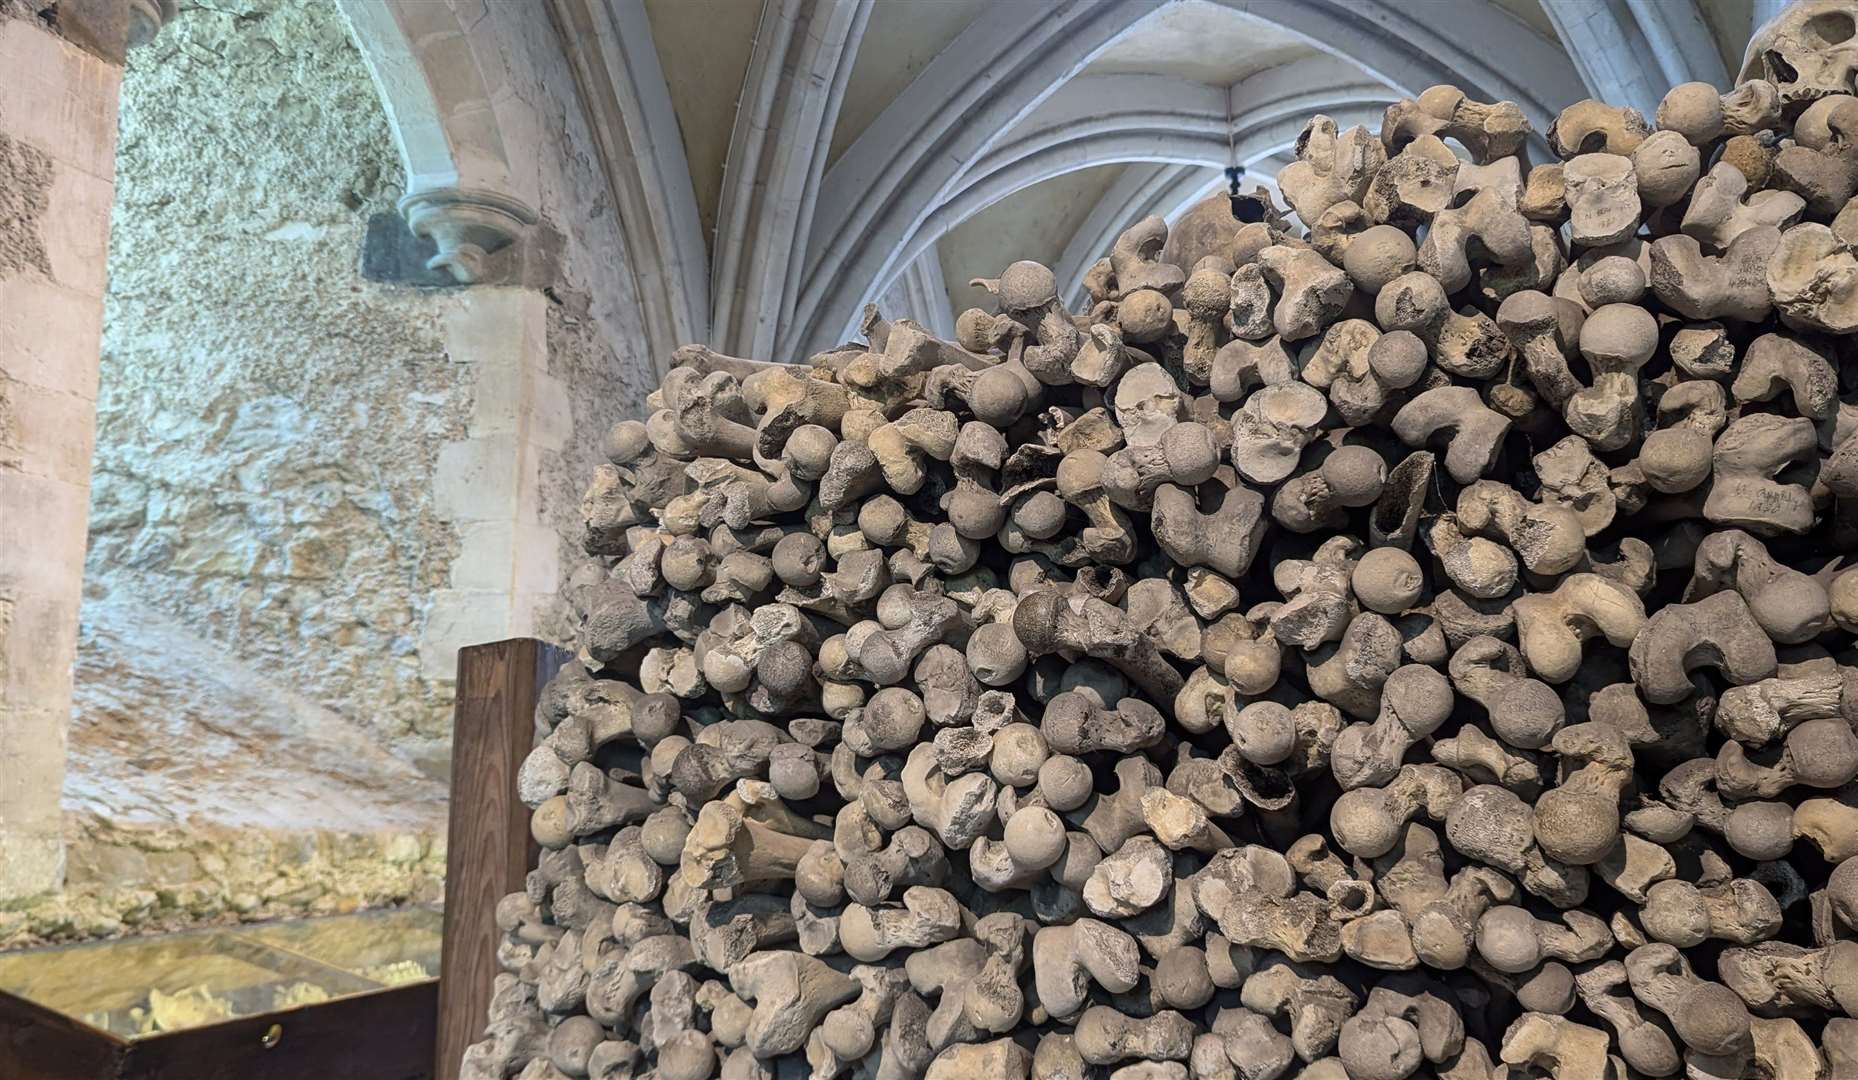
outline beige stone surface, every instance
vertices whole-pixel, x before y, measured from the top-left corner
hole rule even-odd
[[[0,943],[141,931],[215,920],[387,904],[438,894],[455,649],[515,634],[572,637],[560,584],[585,558],[576,544],[581,483],[597,463],[599,439],[575,435],[637,412],[651,378],[629,272],[569,72],[548,26],[497,8],[478,26],[509,50],[509,81],[495,90],[525,103],[510,139],[544,219],[567,238],[560,279],[549,288],[410,289],[362,281],[356,265],[369,216],[392,211],[404,176],[379,101],[336,6],[317,0],[239,0],[186,10],[130,59],[105,290],[102,235],[83,243],[45,228],[45,263],[74,282],[0,275],[0,334],[33,329],[0,383],[0,456],[31,467],[0,471],[23,507],[12,532],[58,520],[93,542],[39,545],[31,568],[64,581],[64,597],[0,590],[0,661],[17,662],[23,633],[61,632],[59,656],[31,655],[35,676],[69,671],[80,567],[86,592],[63,832],[70,845],[68,891],[0,914]],[[30,134],[70,145],[72,168],[54,160],[48,191],[101,223],[109,201],[116,98],[33,113]],[[0,831],[10,862],[55,879],[60,823],[54,799],[65,730],[60,706],[8,709],[43,776],[37,832]],[[35,84],[16,99],[59,107],[55,92]],[[49,445],[41,436],[70,421],[82,429]],[[98,417],[94,455],[86,418],[94,398]]]
[[[119,597],[93,597],[85,609],[84,648],[78,655],[76,719],[71,729],[65,799],[66,880],[63,894],[0,911],[0,949],[33,942],[156,930],[207,923],[355,910],[440,897],[444,867],[446,787],[384,748],[369,731],[289,689],[157,609]]]
[[[0,339],[9,342],[5,364],[6,377],[10,380],[67,393],[87,401],[95,400],[102,325],[102,300],[63,287],[39,275],[23,274],[0,278]],[[90,362],[73,362],[75,357],[88,357]]]
[[[118,196],[111,244],[88,581],[103,594],[133,596],[414,761],[443,776],[450,715],[449,668],[437,679],[419,662],[418,645],[435,587],[444,584],[459,539],[433,499],[440,448],[464,435],[477,364],[449,348],[445,322],[467,294],[366,283],[356,269],[369,215],[392,211],[403,175],[379,99],[334,4],[267,0],[186,9],[155,41],[131,54],[123,97]]]
[[[1231,12],[1208,0],[1183,0],[1164,8],[1103,51],[1085,69],[1086,74],[1162,74],[1217,87],[1229,86],[1270,68],[1317,52],[1308,41],[1263,21],[1231,18]]]
[[[76,170],[107,182],[112,175],[117,132],[117,99],[122,70],[49,33],[36,20],[0,19],[0,70],[8,73],[5,129],[9,136],[34,146]]]
[[[446,785],[427,776],[377,741],[366,727],[277,681],[261,665],[244,661],[183,623],[142,601],[113,594],[89,599],[84,612],[83,641],[77,664],[77,714],[70,733],[65,803],[68,812],[94,814],[121,826],[213,824],[231,827],[360,833],[383,828],[413,831],[443,826]]]
[[[876,3],[845,91],[840,120],[833,132],[828,158],[828,167],[863,133],[924,68],[997,0],[939,0],[933,3]]]
[[[703,235],[708,242],[714,230],[735,110],[756,36],[762,5],[742,0],[645,0],[645,7],[692,174]]]
[[[0,594],[0,902],[39,895],[57,888],[63,875],[59,804],[86,523],[98,315],[109,221],[115,105],[121,71],[50,32],[36,18],[0,18],[0,72],[5,72],[6,95],[0,113],[0,353]]]
[[[445,855],[443,832],[384,830],[362,833],[236,829],[212,825],[183,828],[157,825],[117,826],[88,815],[70,815],[64,826],[70,882],[62,893],[0,910],[0,951],[40,943],[159,932],[198,926],[346,912],[441,900]]]

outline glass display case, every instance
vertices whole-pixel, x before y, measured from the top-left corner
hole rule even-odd
[[[255,1045],[262,1070],[225,1073],[242,1078],[307,1075],[373,1077],[402,1080],[430,1067],[443,916],[432,908],[404,909],[115,940],[0,954],[0,1076],[166,1076],[165,1072],[58,1072],[60,1055],[46,1048],[82,1042],[100,1047],[99,1060],[168,1057],[153,1045],[189,1034],[225,1041],[249,1055]],[[343,1068],[328,1055],[344,1050],[324,1037],[322,1046],[302,1046],[301,1031],[330,1027],[331,1009],[367,1024],[410,1010],[424,1013],[422,1052],[419,1016],[394,1021],[400,1052]],[[30,1043],[51,1055],[31,1064],[6,1059]],[[346,1035],[349,1052],[369,1041],[361,1030]],[[318,1062],[299,1073],[286,1063],[297,1058]],[[200,1070],[177,1075],[208,1077],[219,1074]]]

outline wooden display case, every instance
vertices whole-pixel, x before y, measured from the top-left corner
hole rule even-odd
[[[0,1077],[22,1080],[425,1080],[433,1075],[441,923],[438,911],[417,908],[75,945],[0,955]]]
[[[537,855],[526,808],[516,797],[516,774],[535,737],[534,712],[543,687],[570,654],[537,639],[521,638],[467,647],[459,655],[452,755],[453,777],[447,860],[447,900],[442,918],[436,910],[410,909],[85,944],[0,955],[0,1080],[456,1080],[465,1047],[481,1036],[497,967],[496,899],[520,888]],[[148,993],[179,994],[195,986],[230,1003],[232,1016],[204,1024],[142,1034],[132,1009],[149,1009]],[[380,978],[393,965],[416,961],[430,977],[439,975],[441,952],[445,976],[390,986]],[[330,994],[327,1001],[286,1007],[277,994],[303,983]]]

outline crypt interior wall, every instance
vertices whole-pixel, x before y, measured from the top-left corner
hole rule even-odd
[[[182,10],[152,44],[130,55],[122,96],[85,591],[64,799],[67,872],[63,891],[0,911],[0,945],[440,899],[442,895],[452,680],[459,645],[527,634],[565,642],[573,624],[566,585],[587,562],[577,545],[580,495],[600,456],[598,430],[641,409],[654,375],[623,241],[569,67],[551,23],[496,7],[476,30],[507,74],[511,106],[501,134],[543,221],[531,238],[543,269],[506,284],[439,287],[366,281],[359,269],[370,218],[393,213],[406,175],[376,87],[340,8],[326,0],[241,0]]]
[[[85,615],[78,686],[80,716],[95,713],[121,666],[143,654],[138,615],[150,608],[294,693],[356,724],[401,757],[422,764],[447,732],[450,688],[422,674],[415,648],[432,588],[443,580],[457,544],[454,528],[434,511],[431,482],[440,447],[464,429],[471,398],[470,376],[447,353],[442,329],[448,293],[364,281],[356,269],[369,215],[392,209],[403,177],[384,114],[342,18],[332,4],[263,2],[230,13],[189,7],[147,51],[132,55],[124,83],[100,391]]]
[[[451,687],[423,676],[415,647],[434,581],[443,578],[457,541],[433,508],[432,477],[441,444],[461,434],[472,398],[471,374],[448,356],[442,328],[454,295],[363,281],[356,267],[369,214],[392,210],[402,174],[381,107],[342,19],[331,4],[262,0],[223,9],[190,7],[128,63],[122,97],[86,571],[65,797],[68,847],[65,895],[27,915],[27,934],[93,933],[230,916],[341,909],[438,895],[444,790],[441,782]]]

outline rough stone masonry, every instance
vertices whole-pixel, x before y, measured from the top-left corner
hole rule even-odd
[[[580,651],[540,704],[542,738],[520,773],[541,863],[497,908],[502,968],[485,1035],[465,1060],[469,1078],[816,1077],[1180,1080],[1858,1076],[1858,578],[1843,555],[1858,537],[1858,95],[1858,4],[1797,3],[1756,37],[1738,87],[1676,86],[1652,118],[1588,99],[1533,133],[1518,108],[1439,86],[1389,107],[1379,134],[1313,117],[1276,189],[1243,197],[1220,248],[1188,267],[1163,262],[1164,222],[1135,224],[1089,275],[1090,310],[1064,311],[1047,267],[1020,261],[986,284],[998,308],[963,313],[954,342],[869,312],[862,340],[790,365],[681,349],[645,420],[615,423],[583,508],[594,569],[574,582]]]

